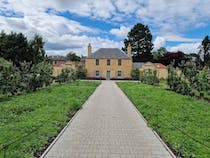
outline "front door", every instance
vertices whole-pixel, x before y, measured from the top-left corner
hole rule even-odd
[[[106,75],[106,79],[109,80],[110,78],[110,71],[107,71]]]

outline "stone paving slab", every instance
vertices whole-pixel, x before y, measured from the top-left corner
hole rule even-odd
[[[129,100],[113,81],[102,81],[102,83],[84,105],[77,115],[56,142],[43,157],[48,158],[171,158],[173,157],[151,130]]]

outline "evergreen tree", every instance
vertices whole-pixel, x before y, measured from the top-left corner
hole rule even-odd
[[[41,62],[46,60],[47,59],[44,48],[44,43],[42,37],[38,35],[35,35],[33,39],[29,41],[29,49],[28,53],[32,56],[30,56],[30,60],[32,63],[33,64],[37,64]]]
[[[12,32],[9,34],[7,34],[3,32],[1,32],[0,35],[0,57],[2,57],[8,61],[10,61],[12,62],[14,66],[20,67],[20,63],[25,62],[30,62],[33,64],[37,64],[43,61],[45,61],[47,60],[44,48],[44,43],[42,37],[35,35],[35,36],[32,40],[28,41],[26,37],[21,33],[16,33]]]
[[[129,43],[131,44],[133,56],[133,61],[140,61],[144,62],[147,61],[151,61],[153,57],[152,56],[151,50],[153,49],[152,39],[152,35],[149,29],[149,27],[144,25],[140,23],[139,23],[135,25],[128,34],[127,37],[128,38],[124,40],[124,43],[125,47],[121,49],[124,51],[127,51],[127,47]]]
[[[21,33],[16,33],[12,32],[9,34],[8,35],[3,32],[1,32],[0,37],[0,57],[2,57],[7,60],[12,62],[14,65],[19,66],[21,65],[18,63],[25,61],[29,62],[30,60],[30,56],[27,52],[28,48],[28,42],[26,37]]]
[[[203,65],[206,66],[210,67],[210,41],[209,36],[205,36],[205,37],[202,42],[200,48],[200,52],[199,53],[203,56],[201,57],[203,60]]]

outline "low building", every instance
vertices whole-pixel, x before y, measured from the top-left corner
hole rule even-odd
[[[77,70],[75,69],[79,66],[84,66],[84,62],[86,61],[82,60],[84,61],[69,61],[68,58],[61,56],[51,56],[50,59],[52,60],[53,66],[53,76],[58,76],[62,71],[62,69],[70,69]]]
[[[156,63],[146,62],[147,63],[139,62],[134,62],[133,65],[134,68],[137,68],[141,71],[155,71],[157,72],[157,76],[158,78],[162,78],[166,79],[168,76],[168,71],[166,66],[160,63]]]
[[[88,55],[86,59],[85,60],[85,67],[87,70],[87,77],[90,78],[95,78],[114,79],[130,79],[131,77],[132,64],[131,51],[131,47],[129,44],[128,48],[128,52],[127,54],[121,50],[117,48],[102,48],[92,53],[92,48],[90,44],[88,46]]]

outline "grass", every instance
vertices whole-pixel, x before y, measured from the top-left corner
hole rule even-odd
[[[192,157],[201,158],[209,158],[210,156],[210,103],[199,100],[188,96],[184,96],[170,91],[164,90],[163,88],[146,85],[142,83],[126,82],[119,82],[118,85],[131,100],[137,108],[142,114],[145,118],[150,126],[157,131],[164,141],[173,149],[174,153],[179,156],[188,158]],[[201,144],[207,145],[205,146]]]
[[[6,153],[6,157],[19,158],[39,157],[41,153],[46,147],[56,136],[61,129],[66,125],[68,121],[94,91],[99,84],[99,82],[93,82],[80,81],[61,85],[53,85],[52,87],[46,88],[36,92],[22,95],[14,97],[5,98],[1,99],[0,104],[0,149],[3,145],[12,143],[14,140],[19,140],[15,144],[10,145]],[[0,157],[3,158],[3,153],[4,152],[0,151]],[[27,135],[26,137],[22,138],[23,135]]]

